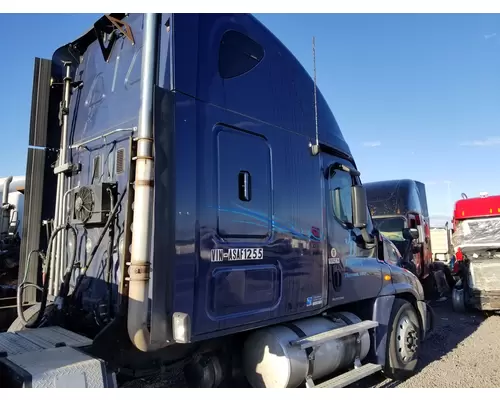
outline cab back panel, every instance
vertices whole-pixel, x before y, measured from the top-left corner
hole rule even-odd
[[[76,79],[84,82],[83,90],[73,93],[72,105],[77,111],[77,116],[74,120],[72,140],[74,144],[87,139],[96,137],[119,127],[135,126],[140,102],[139,94],[141,75],[142,31],[143,16],[139,14],[132,14],[124,20],[131,26],[135,41],[134,46],[126,37],[120,37],[114,45],[108,63],[104,59],[98,42],[94,41],[87,49],[76,73]]]
[[[86,49],[76,70],[74,80],[84,82],[81,87],[73,91],[70,106],[71,123],[69,136],[70,150],[69,158],[73,164],[81,164],[81,171],[70,179],[70,188],[107,183],[118,183],[116,201],[125,190],[134,190],[128,185],[130,172],[131,148],[131,141],[137,129],[140,103],[141,61],[143,14],[133,14],[123,20],[130,25],[134,38],[134,44],[124,36],[119,37],[113,47],[108,60],[104,59],[99,43],[95,39]],[[81,298],[84,309],[91,310],[98,315],[108,303],[108,296],[112,293],[114,306],[117,306],[117,289],[120,283],[122,264],[118,245],[125,233],[125,216],[127,208],[127,196],[125,196],[119,212],[114,234],[112,254],[108,254],[108,236],[101,244],[90,267],[86,273],[77,296]],[[77,259],[83,265],[88,264],[89,252],[96,244],[102,231],[102,226],[88,226],[77,223],[78,238],[76,244],[69,243],[68,250],[72,252],[72,246],[76,245]],[[108,282],[107,259],[112,258],[111,282]],[[68,196],[70,211],[75,200],[74,196]]]

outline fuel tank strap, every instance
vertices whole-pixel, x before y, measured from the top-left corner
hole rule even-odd
[[[312,347],[309,347],[305,349],[305,350],[308,360],[308,368],[306,378],[311,380],[314,372],[314,350],[316,350]],[[297,326],[291,322],[283,323],[283,327],[284,326],[291,330],[297,335],[299,339],[307,337],[307,336],[304,331]]]
[[[354,362],[355,368],[359,368],[361,365],[360,357],[361,355],[361,333],[357,331],[354,335],[355,339],[355,360]],[[343,321],[346,325],[352,325],[356,323],[350,319],[345,315],[341,313],[336,313],[328,315],[328,318],[332,319],[339,319]]]
[[[339,319],[346,323],[346,325],[350,325],[354,324],[354,322],[344,315],[343,315],[340,313],[336,313],[328,315],[327,316],[328,318],[333,320],[334,319]]]

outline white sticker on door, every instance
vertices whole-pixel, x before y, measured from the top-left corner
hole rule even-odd
[[[236,249],[211,249],[211,262],[239,261],[263,260],[263,248],[238,248]]]

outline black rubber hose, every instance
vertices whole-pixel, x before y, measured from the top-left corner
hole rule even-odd
[[[25,288],[30,287],[34,287],[39,290],[43,292],[43,288],[35,284],[27,282],[26,281],[30,268],[30,262],[31,258],[34,253],[40,253],[40,250],[32,250],[28,256],[24,275],[23,280],[18,287],[17,292],[17,298],[16,300],[17,314],[20,319],[25,326],[28,323],[24,316],[22,308],[22,296]]]
[[[114,228],[114,224],[111,224],[109,228],[108,256],[107,263],[107,273],[108,297],[108,316],[112,319],[114,314],[113,309],[113,295],[112,297],[113,291],[112,281],[113,263],[113,253],[115,232]],[[114,202],[113,195],[110,189],[108,187],[108,191],[110,196],[110,201],[111,209],[114,209]]]
[[[75,294],[81,283],[96,254],[99,247],[110,225],[119,209],[121,203],[128,189],[125,188],[118,201],[110,214],[106,223],[102,230],[102,231],[94,248],[90,255],[90,256],[75,286],[74,292]]]
[[[31,323],[24,325],[28,328],[36,328],[40,323],[44,315],[47,303],[48,295],[48,287],[50,279],[51,259],[52,245],[57,234],[61,231],[65,229],[73,229],[73,231],[76,235],[76,230],[69,225],[63,225],[56,228],[52,233],[49,239],[49,243],[46,256],[47,268],[44,284],[43,286],[42,297],[40,305],[40,310],[35,321]],[[76,245],[75,250],[76,252]]]
[[[71,225],[67,225],[67,229],[71,231],[73,235],[75,245],[73,246],[73,250],[70,263],[66,266],[66,270],[64,275],[64,279],[60,289],[59,296],[61,296],[63,299],[66,298],[69,292],[70,281],[74,268],[76,259],[77,237],[77,232],[75,228]]]

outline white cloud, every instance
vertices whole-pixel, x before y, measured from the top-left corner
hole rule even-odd
[[[440,185],[447,185],[453,183],[449,180],[439,180],[437,181],[433,180],[429,180],[431,181],[426,181],[423,183],[427,186]]]
[[[493,33],[491,34],[485,34],[484,37],[485,40],[488,40],[497,36],[497,33]]]
[[[379,141],[367,141],[369,142],[364,142],[361,144],[365,147],[377,147],[381,146],[381,142]]]
[[[490,137],[483,140],[478,140],[463,142],[459,144],[462,146],[491,146],[500,145],[500,137],[496,136],[498,137]]]

